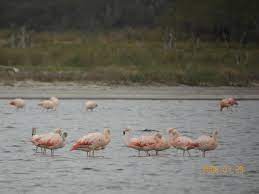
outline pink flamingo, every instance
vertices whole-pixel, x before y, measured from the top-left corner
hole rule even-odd
[[[45,153],[46,151],[44,147],[45,146],[40,145],[40,140],[43,138],[49,137],[53,135],[54,134],[59,134],[61,137],[62,133],[62,129],[60,128],[55,129],[54,132],[37,135],[36,132],[37,129],[36,128],[32,128],[32,135],[31,142],[36,146],[36,150],[35,151],[37,152],[38,147],[41,147],[41,153],[43,148]]]
[[[201,151],[202,151],[202,156],[205,157],[205,153],[206,151],[215,150],[217,148],[218,142],[218,130],[214,130],[212,136],[204,135],[200,136],[199,138],[195,140],[195,143],[199,144],[197,145],[197,149]]]
[[[94,156],[94,151],[100,150],[105,148],[110,142],[111,140],[110,129],[105,128],[103,131],[103,133],[97,132],[89,133],[86,135],[78,139],[72,147],[70,151],[77,150],[87,151],[87,156],[90,156],[92,150],[92,156]]]
[[[54,154],[54,150],[57,149],[61,148],[65,146],[65,139],[66,141],[67,133],[65,132],[63,132],[61,136],[59,133],[55,133],[46,135],[39,139],[38,144],[39,147],[43,147],[45,149],[44,153],[45,151],[46,153],[46,149],[50,149],[51,151],[51,156],[55,155]]]
[[[20,109],[24,108],[25,104],[25,100],[18,98],[17,99],[11,100],[9,103],[10,105],[15,107],[16,109]]]
[[[170,128],[169,130],[168,128],[169,137],[169,141],[171,146],[175,147],[177,149],[183,150],[183,157],[185,153],[186,150],[190,157],[191,156],[189,152],[189,150],[196,148],[198,145],[198,144],[194,142],[191,138],[184,136],[181,135],[176,129]]]
[[[125,135],[125,139],[124,139],[126,146],[133,149],[138,150],[138,156],[140,156],[140,151],[145,151],[148,157],[149,155],[150,157],[149,151],[153,150],[157,150],[157,154],[159,150],[159,146],[157,146],[157,143],[162,140],[159,139],[161,139],[161,135],[159,134],[154,135],[154,134],[146,136],[141,136],[137,138],[131,138],[131,135],[132,129],[127,128],[123,130],[123,135]],[[161,147],[160,148],[161,150]]]
[[[223,111],[224,108],[228,108],[227,109],[232,106],[237,105],[238,105],[238,103],[235,98],[231,97],[232,98],[222,99],[220,102],[220,111]]]

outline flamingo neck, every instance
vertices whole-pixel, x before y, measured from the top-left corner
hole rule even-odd
[[[131,136],[131,134],[132,133],[129,132],[125,133],[124,137],[124,141],[126,145],[129,145],[130,140]]]

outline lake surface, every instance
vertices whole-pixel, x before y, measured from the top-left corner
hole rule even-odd
[[[15,110],[9,107],[6,100],[0,100],[0,193],[7,193],[136,193],[141,194],[152,193],[199,193],[203,192],[210,193],[259,193],[259,178],[258,174],[259,166],[259,101],[241,101],[239,107],[229,111],[218,111],[218,101],[164,100],[98,100],[99,107],[94,112],[83,112],[84,100],[62,100],[57,111],[44,112],[37,107],[38,100],[28,100],[25,110]],[[167,136],[166,129],[172,127],[176,128],[183,134],[192,138],[196,138],[202,134],[210,133],[214,129],[219,129],[219,145],[217,149],[208,153],[206,158],[202,158],[200,152],[191,149],[191,157],[182,157],[181,153],[171,149],[161,152],[159,156],[143,157],[137,157],[137,151],[125,147],[122,138],[122,130],[125,126],[136,129],[134,135],[146,134],[142,129],[157,129]],[[68,134],[67,145],[63,148],[55,151],[55,156],[51,157],[49,151],[47,155],[42,155],[33,151],[34,147],[30,141],[32,127],[38,127],[38,133],[48,132],[58,127],[63,128]],[[87,158],[85,152],[76,151],[72,152],[68,151],[75,140],[90,131],[102,131],[104,127],[110,127],[112,136],[112,140],[106,149],[95,153],[96,157]],[[233,168],[243,165],[246,170],[242,173],[238,173],[232,169],[227,172],[212,173],[203,171],[206,165],[222,169],[227,166]]]

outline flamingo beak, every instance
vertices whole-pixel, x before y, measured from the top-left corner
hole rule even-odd
[[[123,131],[123,135],[125,135],[125,131]]]

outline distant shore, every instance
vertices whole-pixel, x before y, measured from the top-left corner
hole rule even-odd
[[[183,85],[177,86],[152,85],[148,86],[140,85],[110,85],[102,83],[87,83],[65,82],[43,82],[27,81],[25,82],[15,82],[12,86],[0,83],[0,99],[20,98],[29,99],[41,99],[48,98],[51,96],[56,96],[62,99],[82,99],[125,100],[218,100],[227,97],[233,96],[240,100],[259,100],[259,86],[249,87],[207,87],[187,86]]]
[[[178,39],[174,42],[174,46],[169,48],[165,46],[164,36],[161,29],[147,30],[143,29],[127,30],[121,30],[86,34],[82,32],[73,31],[60,33],[42,32],[34,32],[31,36],[31,45],[24,48],[19,46],[13,47],[10,44],[10,35],[14,32],[11,29],[7,30],[0,30],[0,81],[7,82],[32,80],[46,82],[58,82],[62,81],[71,82],[101,82],[120,85],[130,85],[134,84],[151,85],[159,84],[172,86],[179,85],[204,86],[252,86],[254,82],[259,83],[259,68],[258,63],[259,59],[258,50],[258,45],[250,43],[241,46],[238,42],[232,41],[227,44],[223,41],[201,39],[198,44],[189,39]],[[142,38],[138,37],[141,33],[146,35]]]

